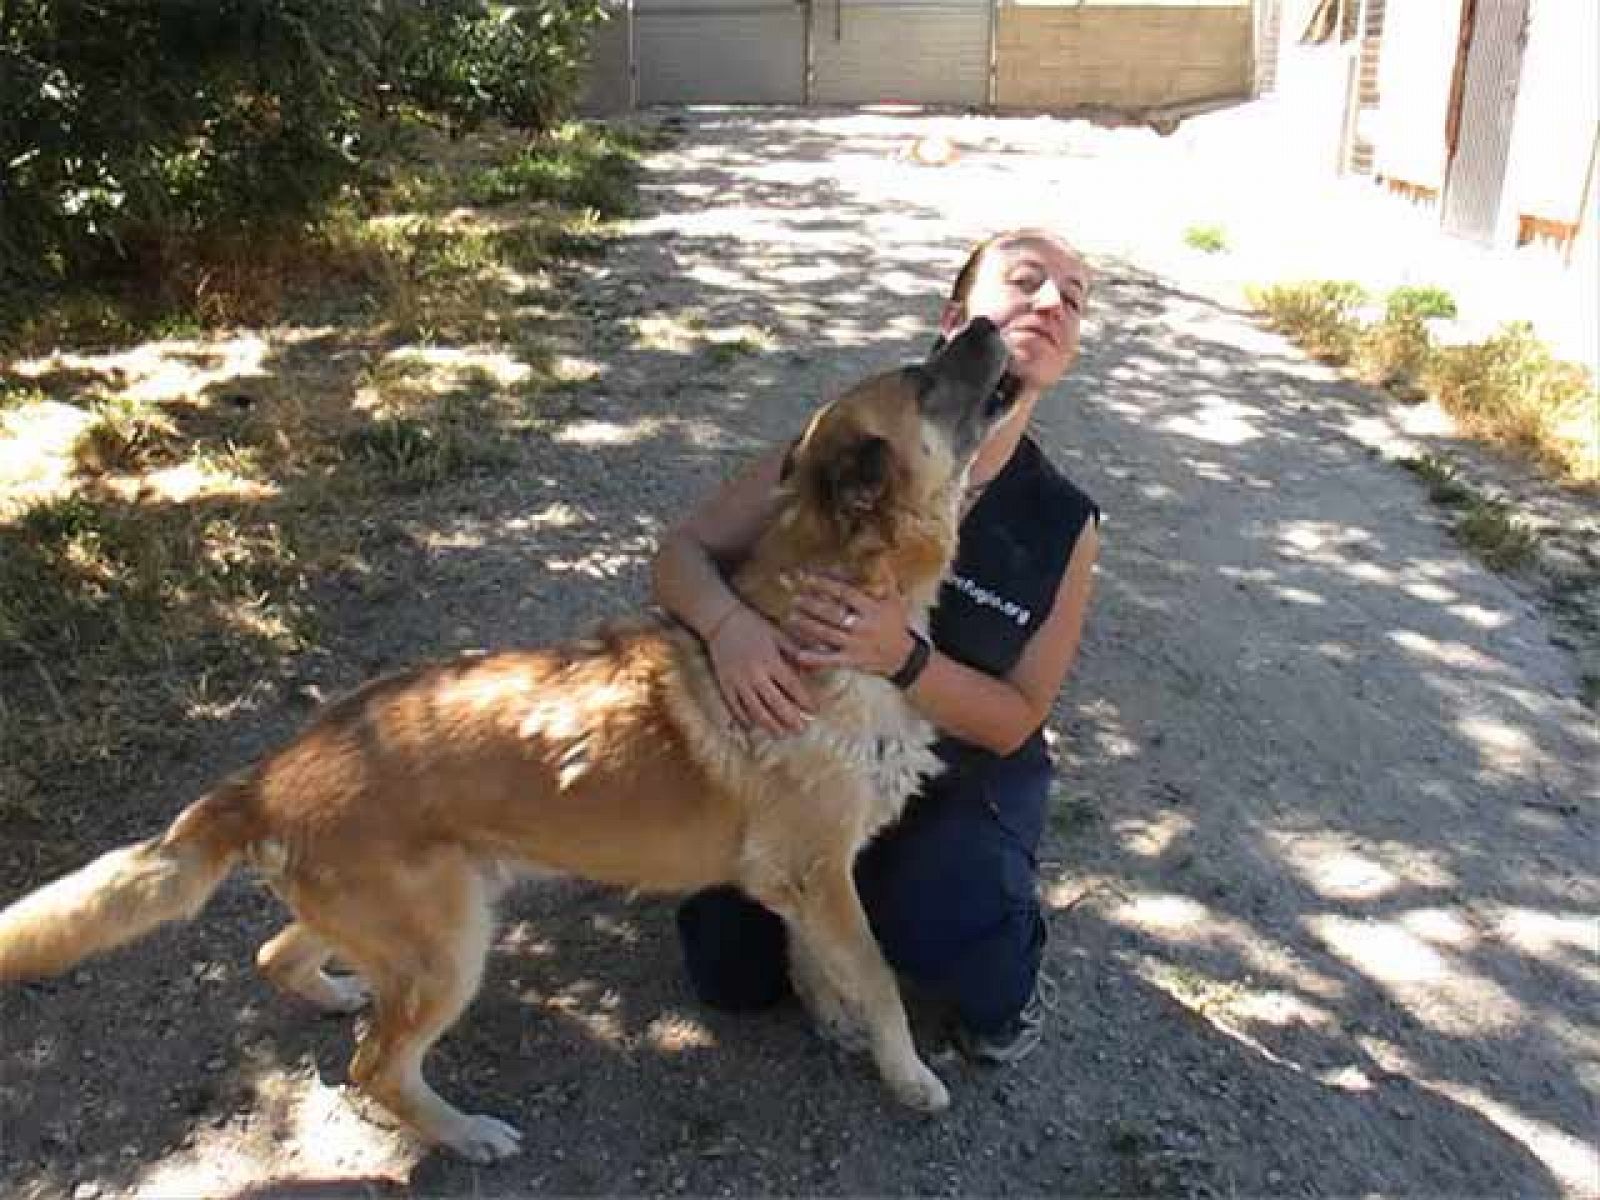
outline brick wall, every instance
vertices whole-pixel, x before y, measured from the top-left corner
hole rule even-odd
[[[997,12],[996,49],[996,103],[1002,109],[1065,110],[1086,106],[1140,110],[1250,94],[1252,74],[1252,11],[1249,3],[1056,6],[1004,2]]]

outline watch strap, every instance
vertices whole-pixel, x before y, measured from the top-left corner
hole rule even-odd
[[[913,645],[906,659],[896,672],[887,678],[898,689],[905,690],[913,685],[926,668],[931,658],[932,648],[930,641],[922,634],[914,630],[907,630],[913,640]]]

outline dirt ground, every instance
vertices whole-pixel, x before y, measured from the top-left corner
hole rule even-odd
[[[286,736],[324,696],[386,668],[459,649],[547,640],[643,603],[649,554],[662,527],[757,448],[793,433],[818,399],[856,376],[920,353],[946,282],[972,236],[1025,219],[1077,229],[1099,272],[1080,368],[1037,415],[1039,440],[1108,513],[1098,591],[1082,658],[1055,714],[1060,782],[1041,873],[1052,917],[1046,964],[1059,989],[1041,1052],[1003,1072],[940,1060],[955,1105],[932,1121],[896,1109],[868,1069],[815,1039],[796,1008],[736,1019],[697,1007],[678,968],[670,903],[568,883],[527,886],[506,904],[503,933],[479,1000],[432,1060],[441,1091],[525,1130],[524,1155],[487,1170],[426,1153],[354,1112],[343,1092],[349,1023],[315,1019],[253,975],[251,953],[281,918],[272,899],[241,875],[197,922],[0,1001],[0,1193],[17,1196],[748,1195],[1599,1196],[1600,912],[1594,854],[1597,741],[1574,650],[1535,582],[1503,580],[1466,557],[1417,480],[1390,460],[1421,434],[1373,395],[1339,380],[1178,274],[1155,275],[1104,239],[1115,226],[1103,132],[1054,121],[966,120],[958,163],[922,168],[898,153],[942,118],[713,112],[676,119],[683,138],[649,163],[643,216],[575,285],[569,352],[597,368],[555,436],[529,443],[515,467],[408,503],[378,578],[319,596],[327,640],[275,702],[221,723],[181,759],[149,763],[129,795],[109,798],[104,844],[148,832],[214,779]],[[920,1041],[936,1034],[919,1002]]]

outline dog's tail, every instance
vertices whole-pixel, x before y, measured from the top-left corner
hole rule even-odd
[[[65,970],[85,958],[133,940],[170,921],[194,918],[260,831],[254,780],[237,776],[183,810],[164,835],[109,852],[87,866],[44,887],[0,911],[0,983],[49,976]]]

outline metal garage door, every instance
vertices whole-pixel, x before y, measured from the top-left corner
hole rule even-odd
[[[712,0],[634,0],[635,63],[638,74],[639,105],[744,103],[803,104],[805,99],[805,7],[793,0],[747,0],[738,3]]]
[[[813,80],[810,101],[823,104],[865,104],[887,102],[926,104],[983,105],[989,101],[989,72],[993,11],[992,0],[816,0],[812,5]]]

